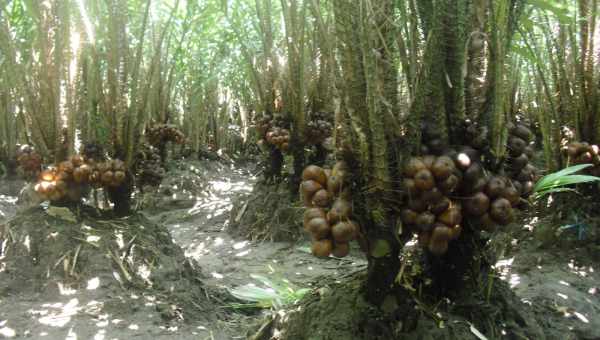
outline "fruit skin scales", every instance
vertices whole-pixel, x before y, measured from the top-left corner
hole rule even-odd
[[[427,143],[426,148],[434,153],[418,157],[410,157],[403,170],[402,186],[406,205],[400,212],[400,219],[408,231],[416,232],[419,237],[419,244],[437,257],[447,253],[450,242],[460,237],[465,221],[469,220],[476,229],[492,231],[499,225],[506,225],[514,219],[513,208],[520,204],[520,199],[530,193],[537,170],[529,161],[532,150],[529,145],[530,131],[521,124],[511,128],[511,140],[508,147],[510,156],[508,164],[512,172],[509,176],[499,175],[490,176],[483,168],[480,157],[489,147],[483,137],[487,135],[487,129],[478,127],[475,123],[469,123],[467,130],[474,140],[472,146],[463,146],[456,150],[442,145],[440,141]],[[331,171],[312,165],[304,169],[300,189],[306,206],[311,209],[305,213],[303,226],[313,235],[313,241],[331,240],[332,249],[326,241],[313,245],[313,252],[321,257],[328,251],[337,254],[346,254],[345,244],[356,238],[360,228],[352,219],[352,202],[348,191],[344,189],[348,165],[338,161]],[[580,145],[569,149],[580,150]]]
[[[568,157],[568,163],[573,165],[584,164],[593,164],[593,166],[582,170],[587,174],[595,176],[600,176],[600,147],[597,145],[591,145],[585,142],[572,142],[562,149],[563,153]]]
[[[355,239],[357,231],[357,227],[353,222],[349,221],[342,221],[334,225],[332,229],[332,235],[335,242],[343,243],[347,243]]]
[[[330,236],[331,230],[330,226],[326,219],[320,218],[313,218],[307,223],[307,228],[312,235],[315,240],[320,240],[328,238]]]
[[[291,134],[289,129],[282,127],[286,125],[280,117],[274,118],[269,115],[264,115],[262,119],[257,123],[256,128],[260,138],[259,144],[265,144],[265,142],[273,146],[281,152],[286,152],[290,149]]]
[[[302,181],[299,189],[306,209],[303,216],[303,222],[304,230],[310,233],[312,241],[312,253],[318,257],[326,257],[330,255],[338,257],[344,257],[348,255],[350,248],[349,242],[355,240],[359,232],[359,225],[352,220],[352,199],[349,191],[345,187],[347,180],[347,165],[343,162],[337,162],[331,170],[314,165],[307,166],[302,173]]]
[[[413,157],[408,160],[403,171],[404,177],[402,181],[407,207],[401,210],[400,217],[406,230],[417,232],[420,245],[435,256],[441,256],[447,252],[450,242],[458,238],[463,230],[463,223],[467,220],[474,221],[476,226],[483,230],[493,230],[494,226],[510,223],[514,216],[512,209],[519,201],[520,194],[508,178],[501,176],[487,176],[479,161],[471,156],[479,157],[477,152],[462,147],[463,153],[449,149],[442,156],[426,155],[422,157]]]
[[[327,218],[328,222],[334,224],[341,221],[345,221],[349,219],[352,213],[351,203],[345,199],[341,198],[337,198],[334,202],[331,208],[327,214]]]
[[[72,202],[78,202],[87,191],[85,188],[89,186],[111,188],[120,188],[125,182],[127,174],[127,170],[124,163],[119,160],[113,160],[97,163],[80,155],[74,155],[67,161],[63,161],[56,166],[42,172],[39,176],[38,182],[34,187],[36,191],[43,199],[55,202],[65,201]]]
[[[512,124],[509,127],[509,136],[507,144],[509,158],[507,158],[504,170],[509,178],[505,183],[507,187],[511,187],[515,189],[503,194],[510,202],[514,206],[518,203],[518,199],[514,197],[515,191],[517,192],[519,197],[528,198],[532,192],[533,184],[539,177],[537,168],[531,162],[531,158],[535,155],[531,144],[531,138],[532,134],[530,129],[523,124]]]

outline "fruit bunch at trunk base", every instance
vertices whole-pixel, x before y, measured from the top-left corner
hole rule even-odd
[[[470,226],[491,231],[497,225],[505,225],[511,222],[514,216],[512,208],[519,202],[519,195],[515,188],[511,186],[508,178],[497,176],[488,177],[483,169],[472,148],[464,148],[459,152],[449,150],[446,155],[439,156],[429,155],[421,157],[413,157],[406,163],[403,176],[403,187],[406,198],[407,206],[400,212],[404,229],[418,234],[419,244],[433,254],[439,256],[447,252],[450,242],[457,239],[466,227],[465,222],[469,221]]]
[[[273,127],[266,133],[265,140],[270,144],[274,146],[282,152],[287,152],[289,149],[289,144],[291,135],[289,130],[284,128]]]
[[[91,176],[93,169],[89,164],[85,163],[81,156],[75,155],[68,160],[61,162],[56,166],[51,167],[41,172],[38,183],[34,187],[36,191],[43,199],[55,202],[78,202],[88,190],[89,178]]]
[[[291,136],[289,126],[282,115],[273,116],[266,114],[257,122],[256,127],[259,137],[259,145],[267,144],[273,146],[278,150],[282,152],[288,152],[290,144],[289,146]]]
[[[493,232],[497,226],[503,226],[508,224],[514,220],[514,210],[520,202],[520,196],[518,190],[507,177],[496,175],[486,179],[484,187],[473,193],[469,196],[463,199],[463,204],[465,217],[473,221],[472,225],[482,230]]]
[[[93,172],[89,179],[90,184],[95,187],[116,188],[122,185],[125,180],[127,171],[124,162],[118,159],[114,159],[103,162],[97,163],[94,168]]]
[[[302,174],[302,181],[300,185],[300,192],[306,209],[304,213],[303,223],[304,229],[312,236],[312,253],[319,257],[326,257],[332,254],[337,257],[345,257],[349,252],[350,247],[349,243],[357,238],[360,228],[357,222],[352,220],[352,199],[347,183],[349,179],[348,169],[345,163],[340,161],[331,169],[325,169],[315,165],[310,165],[305,168]]]
[[[166,162],[167,158],[167,143],[172,142],[181,145],[185,144],[185,137],[183,133],[173,125],[169,124],[159,124],[154,126],[146,128],[146,138],[149,144],[150,144],[158,149],[161,160],[162,165],[164,166]]]
[[[35,190],[44,199],[53,202],[79,202],[84,195],[89,191],[89,186],[97,187],[103,187],[107,189],[116,188],[122,186],[125,180],[127,171],[123,162],[119,160],[111,160],[97,163],[92,160],[87,160],[79,155],[75,155],[68,160],[60,163],[41,172],[38,183],[35,186]]]
[[[462,208],[459,202],[450,198],[457,189],[462,177],[461,172],[456,166],[454,161],[448,156],[439,156],[430,155],[422,157],[414,157],[409,160],[404,169],[403,187],[407,196],[408,207],[401,212],[403,227],[419,235],[419,244],[434,254],[440,255],[446,252],[450,241],[459,237],[462,230],[461,224],[462,220]]]
[[[16,154],[16,158],[19,170],[22,174],[23,178],[28,179],[35,179],[39,174],[41,170],[42,162],[42,157],[32,146],[28,145],[21,145],[18,149]]]
[[[591,145],[586,142],[572,142],[565,147],[563,151],[568,157],[568,164],[572,165],[585,164],[593,164],[593,167],[588,168],[584,170],[586,172],[591,175],[596,176],[600,176],[600,148],[596,145]]]
[[[136,154],[134,166],[136,175],[137,184],[142,188],[145,186],[158,187],[165,175],[165,171],[161,164],[161,159],[157,149],[148,144],[143,143]]]
[[[184,144],[185,140],[185,136],[175,125],[169,124],[159,124],[148,128],[146,132],[147,139],[150,144],[157,147],[166,143],[171,142],[178,144]]]
[[[323,143],[326,139],[332,135],[333,125],[333,114],[324,112],[313,112],[310,116],[310,120],[307,122],[305,131],[306,135],[306,139],[308,143],[316,145]]]
[[[533,147],[530,144],[532,135],[531,131],[525,124],[509,124],[509,137],[507,143],[508,156],[505,165],[505,173],[512,179],[512,184],[517,190],[522,198],[526,198],[530,196],[535,182],[539,176],[537,168],[530,162],[534,155]]]

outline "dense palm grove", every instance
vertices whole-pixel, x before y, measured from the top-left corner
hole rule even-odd
[[[76,217],[141,221],[150,196],[178,190],[169,180],[178,176],[191,183],[181,171],[203,160],[257,165],[261,178],[253,191],[258,199],[232,212],[232,220],[253,236],[259,220],[262,235],[273,235],[284,228],[279,212],[293,206],[294,240],[310,237],[310,252],[320,259],[343,258],[354,252],[367,259],[367,268],[339,286],[340,295],[357,295],[357,311],[347,332],[358,339],[387,339],[411,336],[462,338],[459,326],[449,326],[443,334],[426,335],[429,321],[444,330],[442,312],[459,316],[479,338],[503,336],[532,338],[562,336],[545,334],[543,324],[528,307],[514,307],[517,297],[499,277],[496,262],[503,254],[493,247],[504,237],[523,242],[520,226],[570,208],[567,190],[591,199],[597,196],[596,177],[600,174],[600,137],[597,1],[588,0],[405,0],[48,0],[44,1],[0,0],[0,159],[5,180],[24,179],[25,192],[35,196],[34,203],[75,212]],[[315,293],[290,318],[274,315],[253,335],[254,339],[326,339],[348,335],[331,331],[346,321],[317,321],[326,301],[314,306]],[[128,283],[139,288],[130,271],[144,261],[124,264],[137,242],[135,235],[121,257],[108,251]],[[594,205],[576,208],[578,228],[579,216],[594,221]],[[0,244],[17,241],[10,229],[0,231]],[[73,274],[81,248],[58,259],[72,258]],[[0,247],[0,260],[10,255],[9,246]],[[597,244],[596,231],[589,232],[588,245]],[[148,236],[147,244],[166,241]],[[471,305],[458,308],[457,302],[467,300]],[[556,226],[550,234],[561,235]]]

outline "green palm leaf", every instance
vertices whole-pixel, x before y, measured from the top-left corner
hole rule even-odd
[[[261,283],[263,287],[261,287],[251,284],[244,285],[230,290],[231,294],[238,299],[250,302],[249,304],[235,304],[233,308],[280,308],[286,305],[294,303],[303,297],[311,289],[297,289],[288,281],[283,279],[279,282],[261,275],[251,274],[250,276],[255,280]]]
[[[569,167],[554,173],[547,175],[538,181],[534,187],[534,199],[538,199],[548,194],[569,191],[575,191],[574,189],[564,188],[567,186],[577,184],[587,183],[600,180],[600,178],[598,177],[586,175],[572,175],[575,173],[589,167],[594,166],[591,164],[582,164]]]
[[[538,191],[543,189],[562,177],[575,173],[589,167],[594,166],[591,164],[582,164],[568,167],[559,171],[545,176],[537,182],[534,188],[534,191]]]

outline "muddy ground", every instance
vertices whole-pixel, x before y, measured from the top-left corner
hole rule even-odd
[[[128,291],[111,285],[94,286],[93,277],[81,278],[79,289],[57,289],[25,294],[3,290],[2,258],[0,258],[0,338],[39,339],[243,339],[258,328],[265,313],[232,308],[229,289],[255,282],[249,275],[260,274],[275,279],[285,278],[298,287],[318,287],[319,277],[340,278],[365,268],[365,263],[357,249],[346,259],[316,259],[307,252],[308,242],[284,242],[254,241],[230,232],[232,214],[228,213],[234,204],[249,199],[258,179],[253,176],[255,169],[251,166],[238,167],[227,161],[190,161],[174,163],[162,186],[155,192],[145,193],[138,201],[141,212],[149,221],[166,226],[176,244],[180,246],[186,256],[196,261],[201,270],[198,284],[207,287],[207,295],[201,304],[210,304],[212,308],[197,308],[211,314],[181,321],[164,319],[164,311],[157,307],[156,296]],[[497,268],[524,304],[529,304],[540,314],[546,315],[547,327],[560,330],[572,339],[600,339],[600,277],[598,265],[600,247],[596,241],[573,243],[569,248],[541,247],[533,239],[535,225],[543,221],[533,221],[520,226],[514,233],[500,234],[498,244],[505,245]],[[0,223],[8,220],[17,213],[16,190],[23,183],[1,182],[0,190]]]

